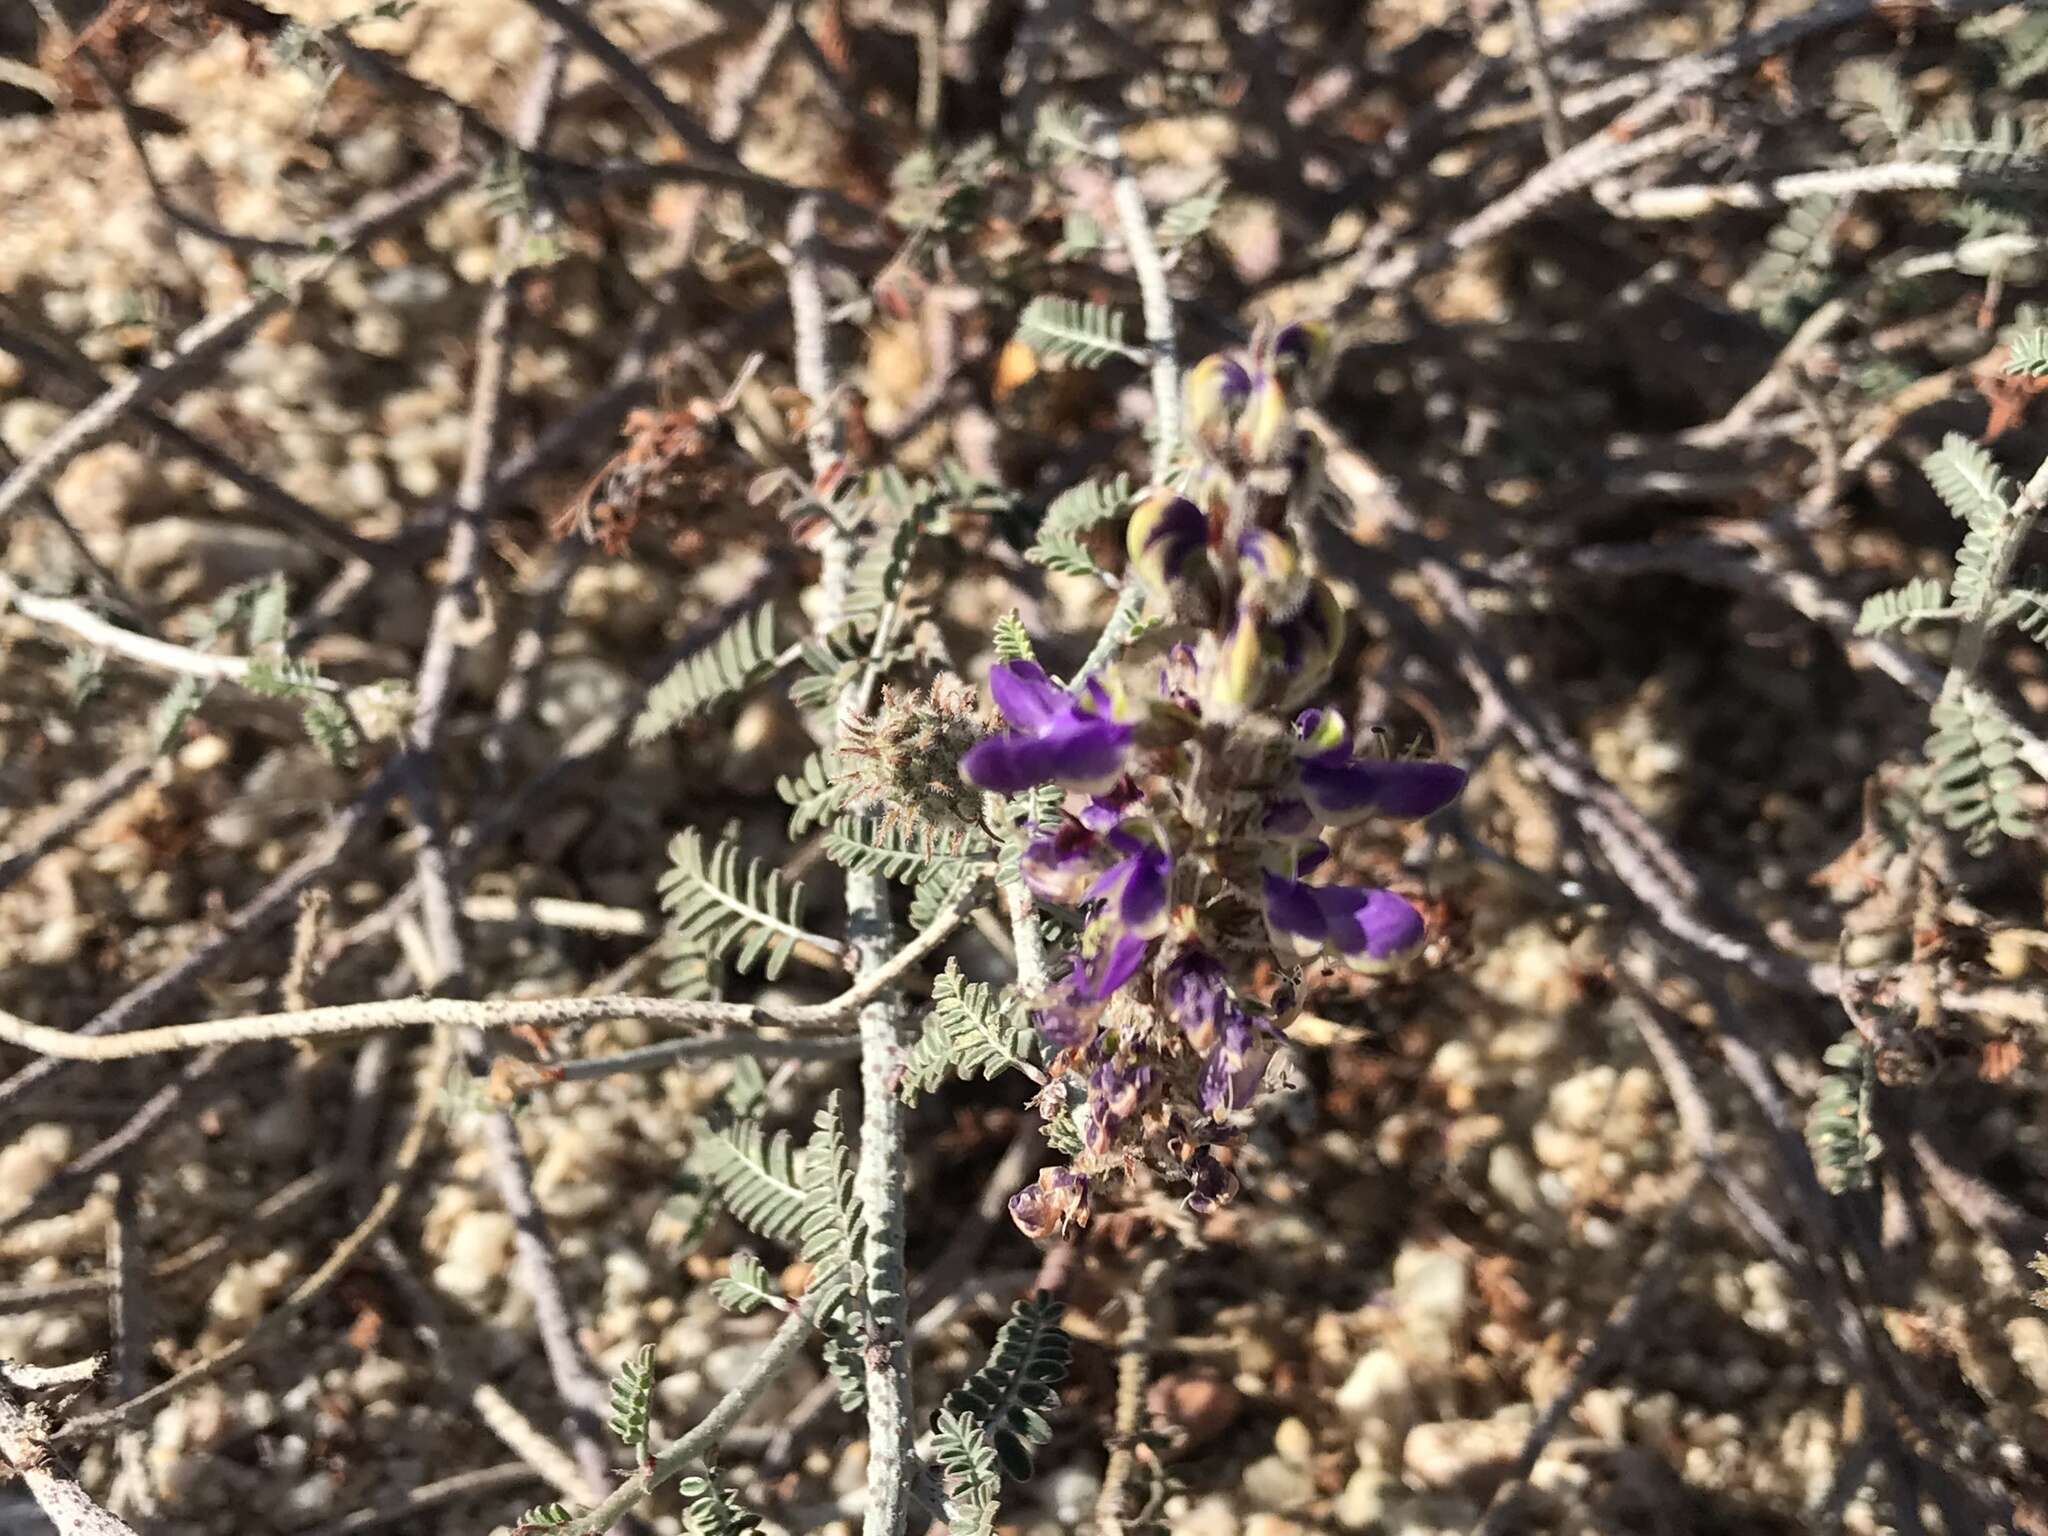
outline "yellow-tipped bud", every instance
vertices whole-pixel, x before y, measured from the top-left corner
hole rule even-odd
[[[1161,489],[1147,496],[1131,513],[1126,530],[1126,545],[1131,568],[1151,591],[1165,591],[1207,547],[1208,521],[1191,501]]]
[[[1205,720],[1226,723],[1239,718],[1258,701],[1266,666],[1261,631],[1255,615],[1241,609],[1229,634],[1220,642],[1212,660],[1204,691],[1203,710]]]
[[[1236,359],[1220,352],[1204,358],[1189,371],[1184,390],[1188,432],[1198,445],[1211,457],[1225,453],[1230,446],[1233,429],[1250,395],[1253,384],[1247,371]]]
[[[1294,448],[1295,434],[1292,411],[1286,392],[1278,380],[1268,377],[1257,383],[1238,421],[1235,446],[1243,459],[1256,467],[1284,464]]]
[[[1274,334],[1268,349],[1266,364],[1268,371],[1280,381],[1290,398],[1298,402],[1305,398],[1327,352],[1329,337],[1327,325],[1303,321],[1283,325]]]

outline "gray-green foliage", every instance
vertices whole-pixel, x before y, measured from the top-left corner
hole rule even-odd
[[[1047,1292],[1017,1303],[998,1334],[986,1363],[943,1401],[942,1411],[968,1421],[987,1437],[997,1463],[1005,1475],[1022,1481],[1032,1475],[1035,1451],[1051,1438],[1048,1414],[1058,1406],[1057,1385],[1065,1379],[1071,1358],[1071,1341],[1060,1324],[1064,1306]]]
[[[568,1525],[577,1518],[576,1512],[559,1501],[534,1506],[526,1510],[512,1526],[513,1536],[522,1536],[522,1533],[547,1530]]]
[[[805,674],[791,686],[791,703],[803,710],[830,708],[869,662],[874,625],[872,617],[865,622],[844,624],[826,634],[806,640],[799,648],[799,660]]]
[[[2048,377],[2048,327],[2031,327],[2014,332],[2009,340],[2009,357],[2004,370],[2009,374],[2033,378]]]
[[[2017,548],[2033,526],[2036,510],[1989,449],[1953,432],[1922,466],[1930,483],[1964,531],[1948,587],[1924,577],[1866,600],[1858,620],[1858,633],[1909,632],[1936,620],[1960,620],[1981,643],[2007,624],[2037,638],[2048,634],[2048,589],[2011,585]],[[1924,803],[1929,813],[1964,837],[1971,851],[1987,852],[2000,837],[2025,838],[2035,829],[2025,804],[2020,732],[1996,699],[1966,673],[1946,686],[1932,710]],[[2023,359],[2009,366],[2016,372],[2026,369]]]
[[[747,1315],[765,1306],[780,1306],[783,1302],[782,1293],[770,1276],[764,1264],[754,1255],[743,1250],[731,1256],[726,1275],[713,1282],[711,1289],[714,1297],[725,1308],[739,1315]]]
[[[1089,576],[1102,574],[1084,539],[1089,530],[1120,515],[1128,508],[1132,493],[1128,475],[1118,475],[1112,482],[1085,481],[1056,497],[1048,508],[1032,547],[1026,551],[1026,558],[1049,569],[1067,574]]]
[[[765,603],[732,622],[708,644],[681,660],[654,686],[632,728],[631,739],[636,744],[655,739],[689,719],[761,682],[775,669],[774,609]]]
[[[701,1475],[691,1475],[678,1482],[678,1492],[687,1502],[684,1518],[684,1529],[688,1536],[750,1536],[759,1529],[760,1520],[740,1504],[736,1496],[712,1479]]]
[[[1833,233],[1837,220],[1837,199],[1829,194],[1815,194],[1788,208],[1779,223],[1766,235],[1764,252],[1755,260],[1742,281],[1749,304],[1773,330],[1790,331],[1825,291],[1827,271],[1833,259]]]
[[[1916,578],[1902,587],[1873,595],[1863,603],[1856,626],[1857,634],[1872,635],[1893,631],[1910,632],[1919,625],[1935,619],[1954,616],[1947,599],[1947,584],[1937,578]]]
[[[1833,1070],[1823,1077],[1806,1120],[1806,1139],[1820,1179],[1829,1192],[1838,1194],[1870,1187],[1870,1165],[1881,1155],[1882,1143],[1871,1127],[1871,1103],[1876,1079],[1871,1056],[1860,1035],[1852,1030],[1824,1053],[1823,1060]]]
[[[610,1383],[610,1431],[620,1443],[637,1454],[644,1454],[650,1431],[650,1410],[655,1381],[653,1361],[654,1345],[648,1344],[623,1362]]]
[[[1145,352],[1125,341],[1125,318],[1122,313],[1103,304],[1054,296],[1041,296],[1030,301],[1020,315],[1016,335],[1046,361],[1091,368],[1118,356],[1136,362],[1145,361]]]
[[[939,494],[929,481],[912,481],[892,466],[874,476],[886,514],[883,528],[873,537],[851,576],[845,609],[849,622],[857,626],[879,627],[884,611],[900,597],[923,536],[932,529],[939,504]]]
[[[800,883],[788,882],[759,859],[742,859],[737,842],[728,836],[706,854],[699,831],[690,828],[669,844],[670,867],[658,883],[669,919],[665,943],[671,956],[732,957],[742,971],[759,965],[769,979],[779,976],[796,944],[809,937],[802,925],[804,892]]]
[[[880,875],[898,881],[950,880],[987,869],[994,847],[984,835],[967,828],[946,839],[923,837],[918,831],[901,827],[880,828],[859,819],[846,819],[836,823],[825,839],[826,856],[846,870]]]
[[[994,627],[993,638],[993,649],[996,661],[1030,660],[1034,655],[1034,649],[1027,629],[1018,613],[1013,610],[999,617]]]
[[[2019,762],[2019,742],[2012,722],[1993,700],[1974,687],[1965,687],[1937,702],[1930,713],[1933,730],[1926,747],[1929,769],[1926,805],[1948,828],[1962,834],[1972,852],[1987,852],[2000,836],[2017,839],[2030,837],[2035,827],[2020,795],[2026,776]]]
[[[844,806],[851,789],[850,783],[839,771],[835,755],[828,747],[810,754],[797,774],[779,777],[776,784],[777,794],[792,808],[788,831],[792,837],[800,837],[815,827],[831,822]]]
[[[950,1528],[958,1536],[991,1536],[995,1528],[1002,1475],[990,1437],[976,1420],[967,1414],[941,1408],[935,1423],[934,1450],[939,1464]]]
[[[993,1078],[1007,1070],[1030,1070],[1036,1036],[1015,1000],[1007,991],[998,993],[986,983],[965,981],[955,960],[951,958],[932,986],[932,1001],[921,1036],[906,1057],[900,1091],[907,1102],[915,1103],[920,1095],[933,1091],[950,1076]]]
[[[692,1156],[691,1170],[706,1182],[736,1221],[758,1236],[794,1250],[811,1269],[804,1304],[821,1324],[853,1294],[858,1262],[860,1208],[851,1191],[852,1176],[839,1100],[835,1093],[818,1113],[812,1137],[799,1152],[786,1131],[770,1135],[757,1120],[745,1119],[712,1126],[700,1135]],[[744,1290],[767,1291],[766,1271],[755,1263],[735,1275]]]

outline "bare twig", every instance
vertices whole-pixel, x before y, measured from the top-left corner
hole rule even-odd
[[[947,905],[929,926],[831,1001],[807,1005],[689,1001],[631,995],[486,1001],[439,998],[412,998],[166,1026],[98,1037],[42,1027],[0,1012],[0,1039],[62,1061],[106,1061],[276,1040],[343,1037],[387,1030],[444,1026],[485,1029],[550,1028],[626,1017],[673,1025],[740,1029],[779,1028],[798,1033],[835,1030],[873,999],[893,987],[962,923],[975,893],[970,889]]]
[[[406,1192],[432,1130],[438,1121],[437,1105],[451,1050],[445,1032],[429,1053],[420,1073],[413,1116],[394,1154],[387,1182],[368,1212],[316,1268],[238,1340],[178,1372],[174,1377],[100,1412],[72,1419],[54,1439],[59,1443],[81,1439],[129,1421],[218,1374],[282,1334],[285,1324],[308,1308],[333,1285],[389,1221]]]
[[[352,1536],[390,1526],[410,1525],[444,1505],[536,1482],[540,1474],[526,1461],[513,1461],[424,1483],[401,1496],[364,1509],[356,1510],[340,1519],[308,1529],[304,1536]]]
[[[132,1528],[95,1503],[51,1450],[52,1438],[47,1423],[38,1409],[23,1406],[8,1387],[0,1383],[0,1461],[19,1475],[59,1536],[137,1536]]]
[[[1510,0],[1510,11],[1514,25],[1517,47],[1531,94],[1538,108],[1546,152],[1553,160],[1565,153],[1570,143],[1569,132],[1559,105],[1540,17],[1533,0]]]
[[[75,601],[31,593],[5,574],[0,572],[0,613],[10,608],[32,620],[61,630],[86,644],[155,670],[214,681],[245,682],[252,664],[248,658],[204,652],[126,630],[101,618]],[[326,692],[339,692],[339,683],[321,677],[312,685]]]

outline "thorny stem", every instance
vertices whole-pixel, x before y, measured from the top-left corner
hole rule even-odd
[[[895,1088],[903,1054],[904,1009],[880,994],[859,1011],[863,1112],[854,1190],[863,1214],[862,1270],[863,1306],[874,1338],[865,1359],[869,1454],[864,1536],[901,1536],[907,1516],[907,1492],[913,1471],[910,1342],[906,1308],[903,1107]],[[807,198],[796,205],[789,222],[791,304],[799,388],[811,399],[814,417],[806,439],[814,473],[821,481],[835,454],[829,340],[817,262],[816,205]],[[849,870],[846,876],[847,927],[859,978],[887,969],[894,937],[887,882],[876,874]],[[844,618],[855,555],[851,533],[835,526],[826,542],[820,627],[829,632]],[[838,702],[835,736],[864,708],[878,669],[871,664]]]

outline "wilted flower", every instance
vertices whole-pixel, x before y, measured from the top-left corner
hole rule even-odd
[[[1026,1236],[1036,1240],[1043,1240],[1072,1227],[1086,1227],[1091,1215],[1088,1179],[1065,1168],[1047,1167],[1040,1170],[1037,1180],[1014,1195],[1007,1204],[1012,1220]]]

